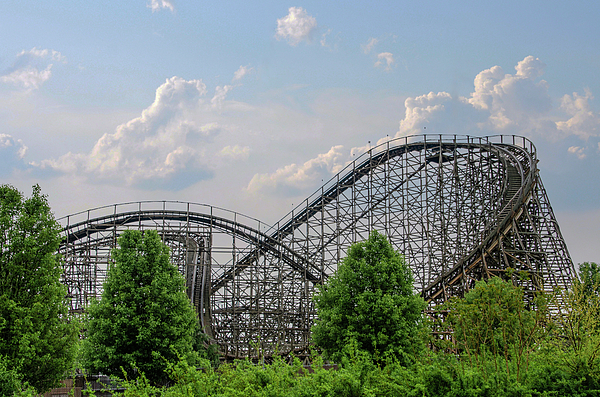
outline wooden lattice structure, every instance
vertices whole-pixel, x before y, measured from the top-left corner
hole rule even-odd
[[[530,295],[537,291],[555,292],[569,287],[574,276],[573,265],[539,176],[535,146],[526,138],[510,136],[476,137],[443,136],[415,136],[391,140],[364,153],[274,225],[213,206],[169,201],[116,204],[63,217],[64,241],[60,248],[65,260],[65,282],[69,288],[73,312],[83,311],[92,297],[99,298],[113,247],[119,234],[126,229],[156,229],[170,247],[173,262],[185,276],[190,298],[196,307],[206,333],[218,343],[227,358],[253,356],[259,351],[263,354],[307,354],[310,341],[310,328],[316,314],[311,298],[316,284],[322,283],[332,274],[352,243],[366,239],[370,231],[375,229],[387,235],[396,250],[404,254],[415,276],[415,287],[433,308],[453,296],[461,296],[479,279],[503,274],[509,269],[522,277],[513,277]]]

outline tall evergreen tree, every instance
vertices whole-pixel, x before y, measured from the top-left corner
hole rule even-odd
[[[144,372],[147,378],[159,383],[166,379],[165,370],[168,362],[176,362],[179,356],[194,360],[196,356],[192,348],[198,324],[194,309],[185,292],[185,281],[174,265],[170,263],[168,247],[162,243],[157,231],[125,231],[118,239],[119,247],[112,252],[114,263],[108,271],[101,300],[91,304],[88,311],[87,337],[84,341],[84,364],[88,370],[116,376],[123,376],[123,369],[129,377],[135,377],[139,370]]]
[[[7,369],[16,373],[39,392],[46,391],[64,377],[74,358],[78,333],[78,324],[69,317],[65,299],[66,289],[60,282],[62,269],[57,251],[60,243],[60,227],[54,218],[47,201],[39,186],[34,186],[32,196],[26,199],[17,189],[4,184],[0,189],[0,353]]]
[[[326,355],[337,361],[344,356],[346,346],[354,346],[360,351],[366,352],[376,359],[380,359],[389,354],[394,355],[402,364],[408,364],[423,346],[419,337],[422,323],[422,311],[426,305],[421,297],[415,294],[413,287],[413,276],[402,255],[396,252],[385,237],[374,230],[366,241],[353,244],[337,270],[318,291],[314,298],[318,313],[318,318],[312,329],[313,342],[323,349]]]

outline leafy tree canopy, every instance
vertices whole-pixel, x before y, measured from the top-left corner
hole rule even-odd
[[[188,359],[192,365],[197,357],[192,348],[196,334],[198,323],[193,307],[185,292],[185,283],[183,277],[169,259],[169,250],[156,231],[125,231],[118,239],[119,247],[112,252],[114,263],[108,271],[101,300],[90,304],[87,337],[84,341],[84,364],[88,370],[121,377],[125,371],[128,377],[135,377],[139,370],[159,384],[166,378],[165,370],[168,364],[178,361],[178,356]]]
[[[62,379],[73,362],[78,334],[78,324],[68,317],[68,309],[65,301],[66,289],[60,282],[62,269],[57,251],[60,241],[60,226],[55,220],[46,199],[39,186],[34,186],[32,197],[26,198],[12,186],[2,185],[0,189],[0,353],[7,371],[18,374],[39,392],[49,389]]]
[[[579,265],[579,275],[571,287],[563,294],[564,307],[560,316],[556,318],[559,326],[560,336],[555,342],[560,351],[564,352],[562,357],[570,371],[576,376],[584,377],[587,386],[600,387],[600,267],[594,262],[585,262]]]
[[[600,296],[600,267],[597,263],[591,262],[584,262],[579,265],[579,277],[577,281],[579,289],[580,287],[582,293],[589,297]]]
[[[454,298],[448,303],[449,313],[449,320],[454,332],[454,337],[460,350],[472,359],[480,363],[487,354],[503,356],[506,360],[513,359],[517,366],[517,378],[522,370],[522,365],[526,366],[529,361],[527,359],[532,350],[543,334],[548,314],[546,298],[542,293],[535,297],[534,310],[529,310],[525,304],[523,289],[496,276],[486,281],[481,279],[463,298]]]
[[[422,312],[426,303],[413,291],[413,276],[402,255],[394,251],[387,238],[374,230],[366,241],[353,244],[335,273],[318,290],[314,298],[318,313],[318,318],[312,329],[313,342],[328,356],[337,362],[346,354],[347,346],[354,346],[360,351],[366,352],[377,360],[387,355],[393,355],[402,363],[406,364],[423,348],[419,337],[422,321]]]

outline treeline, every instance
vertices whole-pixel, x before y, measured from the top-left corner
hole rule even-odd
[[[581,276],[570,291],[565,291],[563,314],[551,316],[547,309],[549,297],[539,296],[527,307],[522,290],[511,282],[497,278],[480,282],[462,299],[454,299],[443,308],[448,312],[443,322],[423,321],[420,326],[430,331],[433,325],[452,330],[453,339],[437,339],[430,333],[422,341],[426,346],[400,356],[396,353],[378,355],[363,349],[357,341],[350,339],[338,355],[338,369],[324,368],[322,355],[315,355],[311,368],[304,368],[296,357],[290,365],[288,358],[276,357],[273,363],[264,365],[244,361],[212,367],[206,359],[199,370],[183,361],[168,366],[169,386],[157,386],[144,376],[128,381],[123,396],[287,396],[294,397],[323,396],[442,396],[446,397],[481,396],[600,396],[600,272],[596,263],[583,263],[581,267]]]
[[[454,298],[438,309],[436,315],[425,314],[426,303],[413,290],[413,278],[409,267],[384,236],[374,231],[366,241],[352,245],[337,271],[316,292],[314,300],[319,316],[312,330],[315,349],[310,368],[305,368],[296,357],[277,357],[269,365],[244,361],[220,365],[215,347],[209,345],[185,292],[184,279],[170,263],[168,249],[155,231],[127,231],[122,234],[112,255],[114,263],[109,269],[101,300],[92,302],[84,319],[68,315],[65,287],[60,283],[61,259],[56,253],[60,239],[60,228],[38,186],[29,199],[10,186],[0,186],[0,396],[34,396],[58,385],[59,381],[77,368],[87,373],[100,373],[122,379],[123,396],[556,396],[600,396],[600,269],[596,263],[580,264],[580,274],[571,289],[553,297],[540,293],[525,296],[521,284],[529,282],[527,273],[509,269],[500,277],[478,282],[462,299]],[[336,363],[335,371],[324,362]],[[558,306],[561,312],[548,310]]]

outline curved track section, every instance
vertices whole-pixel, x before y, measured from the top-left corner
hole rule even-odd
[[[171,250],[171,259],[185,277],[188,294],[196,308],[205,332],[219,343],[230,356],[241,357],[248,355],[253,343],[262,338],[271,344],[280,337],[277,330],[284,328],[290,341],[303,340],[302,346],[306,345],[304,326],[298,324],[297,311],[304,281],[319,282],[325,275],[307,272],[304,258],[268,235],[274,233],[264,223],[237,213],[211,206],[188,203],[164,201],[118,204],[71,215],[60,220],[65,223],[64,238],[60,250],[65,260],[65,279],[71,299],[71,311],[82,312],[93,298],[100,298],[107,269],[111,266],[110,251],[115,247],[118,236],[125,230],[157,230]],[[237,276],[213,292],[211,280],[227,278],[230,271]],[[285,294],[264,294],[265,289],[276,283]]]
[[[368,150],[272,227],[239,214],[210,206],[175,202],[144,202],[116,205],[83,212],[63,218],[65,238],[61,250],[65,257],[65,276],[73,301],[73,310],[83,310],[90,298],[99,296],[104,275],[110,263],[109,254],[119,233],[127,229],[157,229],[171,249],[173,261],[185,276],[190,297],[196,306],[206,332],[217,341],[228,358],[266,354],[307,353],[315,311],[311,299],[315,284],[321,283],[332,273],[352,243],[366,239],[373,228],[386,234],[396,249],[404,253],[415,277],[415,287],[432,306],[465,293],[479,279],[501,274],[522,285],[530,297],[536,291],[552,291],[568,287],[574,275],[573,266],[538,173],[536,147],[526,138],[510,136],[478,138],[463,136],[416,136],[393,140]]]

